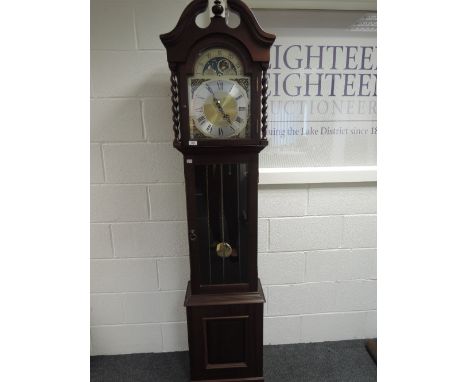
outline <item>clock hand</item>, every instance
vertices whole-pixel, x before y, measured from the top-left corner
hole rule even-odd
[[[213,96],[213,100],[214,100],[216,106],[223,116],[224,119],[230,124],[232,124],[231,120],[228,114],[226,114],[223,108],[222,108],[220,100]]]
[[[221,111],[223,115],[223,118],[230,124],[232,124],[232,122],[228,114],[226,114],[222,109]]]

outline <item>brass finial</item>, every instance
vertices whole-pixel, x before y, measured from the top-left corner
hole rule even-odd
[[[219,0],[215,0],[214,4],[212,8],[212,11],[215,16],[216,17],[220,17],[222,14],[224,10],[223,6],[221,5],[221,1]]]

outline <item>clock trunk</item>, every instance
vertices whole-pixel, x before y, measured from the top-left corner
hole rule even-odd
[[[237,291],[254,291],[257,287],[257,228],[258,154],[246,154],[218,157],[194,155],[185,157],[185,172],[187,196],[188,230],[191,259],[191,277],[193,293]]]

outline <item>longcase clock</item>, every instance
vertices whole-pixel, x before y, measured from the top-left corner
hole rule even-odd
[[[257,268],[257,241],[258,157],[260,151],[266,147],[267,111],[267,71],[269,64],[270,52],[275,36],[262,30],[248,7],[241,0],[227,0],[228,11],[238,13],[240,24],[233,28],[226,23],[225,10],[220,1],[194,0],[187,6],[174,29],[160,37],[166,49],[171,74],[173,114],[174,147],[183,154],[186,193],[190,263],[190,277],[185,298],[192,381],[263,381],[263,305],[265,301]],[[196,17],[212,6],[213,16],[207,28],[197,26]]]

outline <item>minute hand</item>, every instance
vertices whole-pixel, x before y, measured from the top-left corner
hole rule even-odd
[[[223,117],[227,122],[231,124],[232,123],[228,114],[227,115],[222,107],[220,100],[215,97],[213,97],[214,101],[216,106],[223,116]]]

